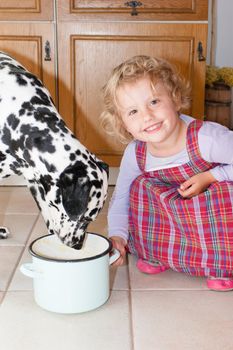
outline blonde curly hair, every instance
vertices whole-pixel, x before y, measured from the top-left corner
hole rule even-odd
[[[153,88],[159,81],[163,84],[172,98],[173,102],[180,105],[180,109],[189,107],[190,101],[190,87],[177,72],[174,66],[173,66],[165,60],[158,58],[142,55],[138,56],[135,56],[127,60],[114,68],[106,84],[103,88],[103,100],[105,109],[100,116],[102,125],[104,129],[108,134],[117,138],[120,142],[125,144],[130,142],[133,138],[131,134],[126,130],[119,112],[118,104],[116,95],[117,89],[125,83],[134,82],[144,77],[149,77]]]

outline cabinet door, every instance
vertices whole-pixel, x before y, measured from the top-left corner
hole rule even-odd
[[[113,1],[105,0],[59,0],[58,5],[58,14],[59,20],[81,20],[85,19],[98,20],[102,19],[103,21],[115,19],[120,20],[128,20],[132,21],[145,20],[180,20],[178,21],[187,20],[207,20],[208,14],[208,0],[153,0],[133,1],[117,0]]]
[[[9,54],[29,70],[42,80],[45,85],[50,92],[54,100],[56,100],[55,91],[55,75],[54,52],[53,25],[48,23],[0,23],[0,50]],[[46,40],[49,44],[51,49],[50,58],[46,56],[45,50]]]
[[[53,20],[53,0],[19,0],[21,1],[15,0],[0,0],[0,20]]]
[[[192,23],[179,24],[165,23],[69,23],[59,23],[58,39],[59,83],[59,106],[60,112],[83,144],[112,166],[118,166],[124,147],[110,137],[106,136],[100,127],[99,116],[102,110],[101,97],[101,89],[107,79],[112,68],[131,56],[143,54],[162,57],[174,63],[182,74],[192,83],[192,105],[190,111],[185,111],[198,118],[202,118],[204,109],[204,84],[205,62],[199,61],[197,51],[198,45],[201,41],[205,52],[207,31],[207,24]]]

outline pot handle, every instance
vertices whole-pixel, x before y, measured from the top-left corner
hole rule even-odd
[[[33,266],[33,263],[25,263],[20,266],[20,271],[25,275],[29,277],[34,278],[39,275],[41,275],[41,273],[40,272],[35,270]]]
[[[119,250],[115,249],[114,247],[111,252],[111,255],[109,259],[109,263],[110,265],[114,263],[120,256],[120,254]]]

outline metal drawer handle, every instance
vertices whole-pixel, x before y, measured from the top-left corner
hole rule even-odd
[[[203,49],[202,42],[200,42],[199,41],[197,50],[198,54],[198,61],[205,61],[206,59],[204,55],[203,54]]]
[[[131,15],[132,16],[138,15],[137,9],[135,8],[142,6],[143,4],[139,1],[129,1],[125,3],[125,5],[132,8]]]
[[[51,49],[50,42],[47,40],[45,43],[45,48],[44,46],[45,53],[44,60],[47,61],[51,61]]]

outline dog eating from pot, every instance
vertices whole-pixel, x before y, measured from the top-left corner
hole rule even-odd
[[[28,71],[18,62],[7,54],[0,52],[0,144],[0,177],[5,178],[13,174],[23,175],[34,198],[40,210],[50,234],[56,234],[64,244],[75,249],[82,248],[88,224],[95,219],[103,206],[107,195],[108,179],[108,165],[104,163],[82,145],[68,128],[56,109],[49,93],[38,78]],[[7,228],[0,227],[0,236],[5,239],[8,235]]]

